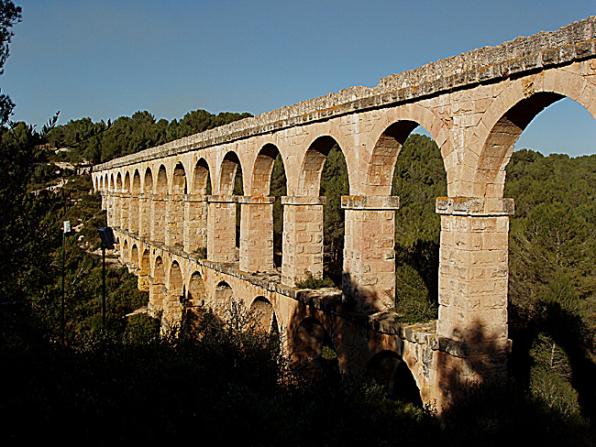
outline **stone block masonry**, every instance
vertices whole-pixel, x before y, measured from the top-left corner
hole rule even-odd
[[[175,328],[185,294],[191,302],[205,305],[238,299],[257,306],[267,322],[275,322],[288,342],[283,351],[295,359],[305,358],[317,351],[297,352],[309,327],[325,328],[337,349],[343,371],[363,369],[375,356],[390,352],[405,360],[417,383],[424,401],[442,409],[456,397],[457,388],[503,377],[510,345],[507,314],[509,220],[514,210],[514,201],[503,197],[507,166],[514,144],[530,121],[544,108],[565,97],[574,100],[596,118],[596,17],[590,17],[558,29],[475,50],[381,79],[375,87],[353,87],[213,129],[93,167],[94,188],[101,192],[109,226],[117,228],[123,258],[139,276],[139,287],[150,292],[150,311],[155,315],[165,314],[164,325]],[[447,179],[447,197],[437,198],[436,211],[441,217],[438,320],[403,334],[393,310],[396,293],[394,238],[395,226],[399,224],[399,199],[391,195],[392,175],[405,139],[418,124],[424,127],[440,148]],[[296,286],[309,277],[323,277],[323,198],[319,196],[322,167],[331,147],[337,145],[345,156],[351,191],[341,200],[345,215],[345,231],[342,290],[300,291]],[[287,196],[282,198],[283,222],[281,271],[273,265],[273,198],[269,196],[272,162],[279,153],[287,178]],[[241,166],[244,196],[232,196],[233,176]],[[211,178],[212,195],[206,195],[207,178]]]

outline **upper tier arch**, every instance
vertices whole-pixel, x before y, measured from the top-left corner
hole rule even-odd
[[[596,77],[593,73],[587,76],[582,73],[578,64],[566,69],[545,72],[513,81],[491,104],[484,114],[474,133],[472,147],[478,147],[479,151],[467,150],[463,165],[472,168],[473,177],[469,179],[472,183],[467,187],[472,197],[503,198],[506,171],[506,167],[511,157],[514,145],[525,128],[545,108],[565,97],[573,100],[581,105],[596,119]]]

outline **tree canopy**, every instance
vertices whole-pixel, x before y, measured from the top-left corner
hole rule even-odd
[[[0,75],[4,74],[4,65],[9,55],[9,45],[14,34],[11,28],[21,20],[21,15],[22,11],[21,7],[17,6],[10,0],[0,0]],[[0,93],[0,126],[5,124],[8,120],[13,109],[14,105],[8,96]]]

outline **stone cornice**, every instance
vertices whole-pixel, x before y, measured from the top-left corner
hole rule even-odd
[[[391,106],[437,95],[449,91],[471,87],[483,83],[489,83],[538,71],[548,67],[570,64],[576,61],[593,58],[596,54],[596,15],[563,27],[553,32],[543,32],[527,37],[520,37],[493,47],[484,47],[424,65],[418,68],[382,78],[375,87],[354,86],[335,93],[308,100],[238,121],[103,163],[94,167],[95,172],[124,166],[224,144],[251,137],[360,111]]]

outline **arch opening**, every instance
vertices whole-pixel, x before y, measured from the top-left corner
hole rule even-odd
[[[188,305],[193,308],[203,306],[206,304],[207,298],[207,293],[205,284],[203,278],[199,272],[194,272],[191,277],[189,283],[188,290],[187,295],[188,293]]]
[[[172,179],[172,194],[167,202],[167,237],[166,244],[171,246],[184,247],[184,228],[185,224],[184,201],[184,195],[188,193],[186,174],[182,163],[178,163],[175,167]]]
[[[141,188],[143,199],[139,201],[139,233],[142,238],[151,238],[151,225],[153,201],[153,178],[151,169],[146,169],[144,173]]]
[[[230,196],[240,196],[244,195],[244,191],[242,167],[239,159],[236,153],[230,151],[225,156],[220,169],[220,194]],[[240,235],[241,215],[238,211],[236,204],[233,203],[229,205],[234,208],[235,219],[236,223],[235,238],[235,245],[238,250],[240,246]]]
[[[196,194],[207,195],[212,195],[212,190],[211,179],[209,166],[207,162],[204,158],[200,158],[197,162],[194,169],[192,193]]]
[[[300,324],[296,330],[293,338],[292,361],[294,368],[306,377],[314,379],[318,379],[332,375],[339,375],[339,365],[337,353],[332,340],[322,324],[316,319],[312,317],[307,317]]]
[[[374,355],[369,361],[367,365],[366,372],[367,377],[385,390],[390,399],[411,403],[422,408],[422,402],[419,389],[413,376],[406,363],[393,351],[383,351]]]
[[[215,313],[222,319],[226,319],[227,318],[234,300],[234,296],[233,291],[230,285],[226,281],[222,281],[217,284],[214,292],[214,296],[213,305]]]
[[[225,156],[220,169],[220,194],[225,195],[243,195],[243,186],[242,167],[239,159],[235,152],[230,151]]]
[[[136,244],[133,244],[131,249],[131,253],[130,262],[132,266],[133,269],[137,269],[139,265],[139,253],[138,248]]]
[[[185,225],[184,242],[185,250],[196,255],[201,258],[207,258],[207,231],[208,208],[206,196],[212,194],[211,179],[209,165],[205,159],[201,158],[196,162],[192,175],[189,202],[185,203],[186,208],[184,212],[186,221]]]
[[[282,248],[283,224],[283,209],[280,198],[287,195],[287,180],[283,160],[278,148],[272,144],[267,144],[260,151],[255,162],[252,179],[253,196],[265,196],[274,197],[272,213],[272,230],[273,264],[276,269],[281,268],[283,251]]]
[[[524,130],[537,115],[547,107],[563,98],[562,95],[550,92],[539,92],[521,100],[507,111],[497,122],[489,133],[480,157],[474,181],[474,196],[479,197],[502,197],[505,180],[505,168],[508,163],[512,153],[514,145]]]
[[[182,318],[182,304],[184,296],[184,291],[183,278],[180,266],[177,261],[173,261],[170,267],[167,285],[167,292],[163,306],[162,323],[162,333],[169,334],[173,331],[176,331],[180,326]]]
[[[426,129],[410,121],[391,125],[380,139],[381,147],[387,148],[392,144],[391,153],[387,158],[394,161],[390,168],[383,168],[392,170],[391,194],[400,196],[400,208],[396,213],[395,236],[396,288],[395,304],[397,312],[401,314],[404,321],[411,322],[429,321],[438,317],[439,267],[441,220],[435,209],[436,198],[447,195],[447,177],[441,151]],[[378,185],[379,191],[386,190],[383,180]]]
[[[125,263],[128,261],[129,251],[129,246],[128,241],[129,240],[125,239],[122,248],[121,257],[123,262]]]
[[[274,335],[275,334],[279,334],[279,330],[274,310],[271,302],[262,296],[260,296],[255,298],[250,307],[249,314],[255,331],[261,333]]]
[[[122,228],[122,205],[123,199],[119,195],[114,197],[114,225],[118,228]],[[120,172],[117,172],[115,180],[115,192],[121,193],[123,188],[122,185],[122,176]]]
[[[125,230],[130,231],[130,214],[131,202],[132,200],[130,195],[131,181],[131,177],[129,172],[127,171],[124,175],[123,187],[122,192],[126,195],[122,198],[121,205],[121,227]]]
[[[192,337],[199,335],[200,328],[199,327],[208,299],[206,288],[202,275],[198,271],[194,271],[189,281],[185,300],[183,305],[181,329],[183,336]]]
[[[133,177],[133,181],[131,186],[131,190],[133,194],[140,194],[141,190],[141,184],[140,175],[138,170],[135,170]]]
[[[176,195],[188,194],[187,188],[186,173],[183,165],[180,162],[175,165],[172,182],[172,193]]]
[[[166,205],[168,193],[168,182],[166,170],[164,166],[160,165],[158,169],[157,179],[155,185],[155,193],[152,201],[153,207],[153,218],[152,222],[153,226],[152,239],[163,244],[165,242],[166,228]]]
[[[135,170],[132,181],[131,190],[132,195],[131,199],[130,220],[130,228],[133,233],[139,233],[140,217],[139,196],[141,192],[141,180],[140,175],[138,170]]]
[[[165,293],[165,266],[161,257],[159,255],[155,261],[153,276],[151,283],[149,307],[150,309],[150,313],[154,316],[159,316],[159,313],[162,312]]]
[[[318,197],[322,196],[326,199],[323,208],[322,231],[320,235],[323,241],[323,275],[327,284],[341,287],[342,283],[345,228],[345,218],[344,211],[341,207],[341,196],[349,194],[350,186],[346,160],[342,151],[335,139],[329,136],[324,136],[315,140],[306,152],[299,182],[299,191],[302,195]]]
[[[145,277],[149,275],[150,275],[150,255],[149,250],[145,249],[142,254],[141,258],[140,263],[139,275]]]
[[[130,178],[130,173],[127,171],[124,176],[124,180],[122,188],[123,193],[124,192],[130,192],[130,185],[131,185],[130,181],[131,177]]]
[[[153,194],[153,176],[151,170],[152,169],[146,169],[144,177],[143,185],[142,186],[142,190],[145,195],[149,197]]]

